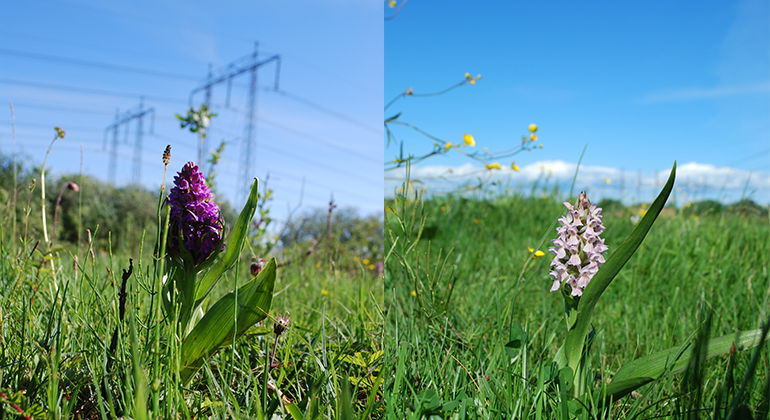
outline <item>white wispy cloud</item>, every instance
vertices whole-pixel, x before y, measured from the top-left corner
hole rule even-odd
[[[506,185],[515,187],[526,186],[538,181],[568,189],[575,174],[577,164],[560,160],[544,160],[522,166],[518,172],[506,166],[500,170],[488,171],[482,166],[469,163],[456,166],[428,165],[412,167],[410,177],[431,191],[451,191],[464,184],[472,184],[481,180],[488,184],[494,181]],[[701,199],[710,198],[726,201],[736,200],[746,195],[761,202],[770,201],[770,172],[749,171],[736,168],[695,162],[678,164],[676,186],[683,199]],[[650,171],[630,171],[608,166],[581,165],[575,185],[576,189],[586,189],[604,197],[632,200],[645,198],[656,193],[668,176],[670,168]],[[386,193],[393,192],[400,184],[407,172],[403,168],[386,174]]]
[[[663,90],[650,93],[641,97],[639,102],[646,103],[659,103],[685,101],[701,100],[740,95],[751,94],[757,94],[770,92],[770,82],[765,82],[747,85],[720,86],[708,87],[691,87]]]

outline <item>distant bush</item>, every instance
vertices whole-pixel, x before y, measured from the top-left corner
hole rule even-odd
[[[605,198],[600,200],[597,206],[602,208],[605,213],[621,213],[625,211],[627,207],[620,201],[615,199]]]
[[[727,211],[745,216],[750,216],[767,217],[769,212],[768,207],[766,206],[762,206],[749,199],[744,199],[728,206]]]
[[[718,215],[724,211],[724,205],[717,201],[713,200],[704,200],[690,203],[682,208],[682,214],[690,216],[701,216]]]
[[[294,220],[288,222],[278,238],[279,245],[284,248],[294,244],[309,246],[316,242],[323,243],[326,249],[332,243],[337,253],[367,258],[374,262],[382,259],[383,229],[383,221],[377,214],[362,218],[354,208],[344,208],[333,211],[331,221],[331,237],[327,237],[328,233],[327,229],[328,211],[324,209],[309,209]]]

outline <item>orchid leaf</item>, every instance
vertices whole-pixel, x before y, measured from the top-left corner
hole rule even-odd
[[[202,277],[198,283],[196,289],[195,298],[197,304],[207,295],[211,288],[222,275],[225,272],[231,268],[237,261],[248,233],[251,221],[255,213],[257,206],[259,197],[258,190],[258,179],[256,177],[252,184],[249,196],[232,230],[226,243],[226,248],[218,260]]]
[[[586,288],[579,302],[577,316],[574,324],[568,332],[562,350],[556,360],[560,367],[567,366],[571,367],[574,372],[580,372],[579,366],[584,349],[587,335],[590,329],[590,324],[594,309],[601,295],[639,247],[663,208],[672,190],[676,173],[676,162],[675,162],[665,185],[644,216],[630,235],[609,257],[606,262],[592,279]],[[576,382],[580,380],[579,375],[575,375]]]
[[[266,317],[270,308],[276,276],[276,263],[273,257],[257,276],[239,289],[224,296],[212,306],[184,339],[181,350],[181,366],[180,375],[183,382],[187,382],[202,364],[205,359],[221,347],[230,344],[234,337],[239,337],[243,334],[253,325]]]
[[[689,349],[690,345],[674,347],[648,355],[630,362],[621,367],[605,390],[606,398],[615,401],[630,393],[636,389],[665,375],[683,371],[689,363],[692,353]],[[756,347],[768,338],[761,329],[757,329],[710,339],[707,344],[705,358],[707,359],[730,352],[731,346],[735,345],[738,350],[742,350]]]

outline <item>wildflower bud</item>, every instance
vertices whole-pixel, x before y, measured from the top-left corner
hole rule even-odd
[[[557,291],[565,284],[569,285],[572,296],[581,296],[592,277],[598,272],[599,268],[605,261],[603,253],[608,249],[600,235],[605,229],[602,223],[601,209],[590,203],[585,193],[581,192],[574,206],[568,202],[564,203],[568,210],[566,215],[558,219],[560,225],[557,229],[558,237],[552,241],[555,246],[548,249],[555,255],[550,265],[553,270],[549,273],[553,279],[552,291]]]
[[[74,192],[79,192],[79,185],[74,182],[68,182],[67,185],[67,189],[68,189]]]
[[[167,145],[163,153],[162,158],[164,165],[168,165],[170,161],[171,153],[171,145]]]
[[[290,320],[289,316],[283,315],[278,315],[274,323],[274,335],[279,336],[290,326]]]
[[[54,129],[56,133],[56,138],[64,139],[66,132],[61,127],[56,126]]]
[[[213,195],[205,182],[204,176],[193,162],[187,162],[174,179],[175,186],[171,189],[168,199],[170,207],[169,251],[173,254],[191,255],[193,265],[198,265],[207,259],[216,250],[221,250],[223,225],[219,207],[213,200]]]
[[[251,263],[250,267],[250,271],[252,276],[257,276],[262,270],[266,264],[266,260],[262,258],[260,258],[256,261]]]

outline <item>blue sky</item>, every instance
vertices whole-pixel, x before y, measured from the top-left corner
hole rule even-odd
[[[154,135],[144,135],[142,183],[156,189],[162,172],[160,157],[167,142],[172,144],[172,168],[197,158],[195,135],[180,130],[172,115],[186,111],[189,91],[204,81],[210,62],[216,69],[252,52],[254,41],[260,41],[260,55],[281,54],[280,87],[289,97],[271,91],[275,67],[266,65],[259,73],[256,156],[249,171],[261,177],[270,173],[270,187],[275,190],[274,214],[285,217],[288,207],[299,204],[304,179],[303,206],[324,207],[332,193],[340,206],[355,206],[365,213],[381,213],[383,184],[381,172],[383,155],[381,119],[383,98],[383,14],[380,3],[349,0],[316,1],[237,1],[216,4],[199,1],[164,1],[108,2],[93,0],[28,1],[5,4],[0,23],[0,152],[18,152],[38,165],[56,124],[67,130],[67,138],[56,145],[48,162],[54,173],[78,173],[80,166],[80,149],[84,148],[84,172],[106,179],[109,158],[102,145],[104,128],[112,123],[117,108],[125,111],[138,105],[140,95],[145,95],[145,105],[156,108]],[[246,107],[247,76],[236,80],[229,107],[225,107],[225,85],[213,90],[214,112],[218,113],[211,126],[209,149],[224,139],[227,143],[218,181],[222,193],[239,208],[237,187]],[[135,126],[130,126],[129,143],[119,145],[118,185],[131,181]],[[11,136],[9,102],[14,102],[17,134],[15,146]]]
[[[501,150],[518,141],[531,121],[540,125],[539,140],[545,147],[516,157],[519,166],[541,165],[545,162],[576,163],[583,147],[589,145],[583,163],[589,167],[612,169],[635,175],[639,171],[651,176],[669,168],[674,159],[693,170],[681,174],[694,183],[709,173],[727,177],[751,178],[758,200],[770,202],[770,100],[770,12],[767,1],[744,0],[732,2],[547,2],[460,2],[408,1],[394,19],[386,22],[385,101],[411,86],[415,93],[437,91],[462,79],[464,72],[484,75],[475,86],[467,86],[436,98],[408,98],[393,106],[390,113],[402,112],[402,118],[447,141],[461,142],[463,133],[473,133],[479,147]],[[431,174],[439,167],[457,168],[469,161],[455,152],[424,162]],[[397,133],[405,142],[405,150],[418,154],[431,149],[430,142],[402,128]],[[386,148],[386,158],[391,158],[398,152],[397,145]],[[713,172],[729,167],[733,172]]]

